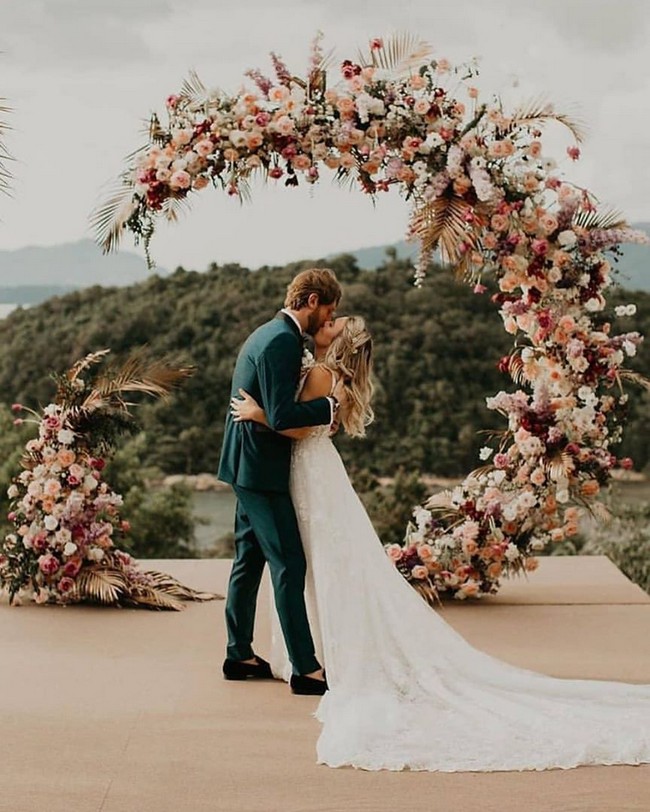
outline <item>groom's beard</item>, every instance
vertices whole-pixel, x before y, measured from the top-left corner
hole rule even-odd
[[[320,315],[317,310],[309,314],[308,319],[307,325],[305,331],[309,335],[313,337],[320,329],[322,325]]]

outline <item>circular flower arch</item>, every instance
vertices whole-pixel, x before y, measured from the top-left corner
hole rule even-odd
[[[414,281],[421,285],[434,250],[481,295],[491,282],[505,329],[514,337],[513,350],[498,363],[514,382],[514,391],[502,391],[487,400],[488,408],[501,412],[508,424],[481,449],[482,465],[451,491],[432,497],[425,507],[416,510],[404,543],[386,546],[401,573],[430,600],[443,591],[461,599],[496,592],[500,578],[537,567],[536,552],[577,533],[581,512],[606,513],[597,496],[616,466],[629,467],[631,460],[619,460],[610,449],[620,440],[627,396],[621,387],[625,378],[640,378],[624,368],[626,356],[633,356],[642,338],[637,332],[614,333],[604,294],[612,282],[612,267],[603,252],[625,242],[647,242],[645,235],[631,230],[617,213],[598,210],[592,194],[564,179],[544,152],[541,128],[550,121],[564,125],[574,138],[567,158],[580,158],[581,126],[546,103],[531,103],[507,113],[498,99],[483,102],[474,83],[475,65],[453,67],[444,59],[434,59],[427,44],[409,36],[371,40],[367,52],[341,63],[335,85],[331,85],[319,34],[313,43],[307,77],[295,77],[273,53],[274,79],[249,70],[250,86],[233,95],[207,90],[193,73],[180,92],[167,98],[168,125],[152,117],[149,144],[134,155],[111,198],[92,215],[99,239],[105,250],[113,249],[126,229],[144,241],[147,250],[159,214],[175,220],[178,208],[193,193],[213,184],[242,201],[251,197],[250,180],[256,175],[289,186],[317,183],[324,167],[371,197],[396,188],[411,205],[409,236],[421,246]],[[627,305],[615,315],[629,315],[635,306]]]

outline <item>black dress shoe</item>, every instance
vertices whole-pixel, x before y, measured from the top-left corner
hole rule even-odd
[[[255,654],[256,664],[248,663],[227,658],[223,664],[222,669],[225,679],[230,680],[265,679],[274,679],[271,669],[270,664]]]
[[[328,689],[328,685],[326,679],[320,680],[302,675],[292,675],[290,679],[291,690],[293,694],[304,695],[312,695],[323,696]]]

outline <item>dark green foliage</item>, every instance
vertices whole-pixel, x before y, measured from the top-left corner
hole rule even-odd
[[[205,274],[180,269],[164,279],[156,276],[129,288],[83,290],[13,314],[0,324],[0,388],[6,400],[20,400],[31,406],[50,401],[54,392],[50,372],[64,370],[86,353],[108,347],[121,359],[136,345],[147,344],[153,357],[166,356],[179,363],[196,365],[197,371],[169,401],[144,402],[138,409],[138,421],[145,431],[142,461],[170,473],[193,473],[216,470],[235,354],[248,333],[281,307],[287,282],[307,264],[296,263],[283,268],[263,268],[253,273],[237,265],[212,266]],[[329,262],[345,287],[340,314],[357,313],[366,317],[376,339],[377,417],[364,442],[343,437],[336,439],[346,463],[380,476],[392,476],[398,468],[447,476],[461,476],[477,465],[477,450],[484,442],[478,430],[505,427],[501,418],[485,408],[485,397],[512,384],[495,368],[499,357],[511,348],[512,338],[506,334],[489,295],[475,295],[447,272],[434,268],[422,289],[414,289],[409,265],[392,254],[378,271],[360,271],[351,256],[345,254]],[[650,400],[631,387],[630,419],[626,438],[617,453],[632,456],[640,469],[650,461],[650,436],[647,431]],[[611,304],[637,302],[638,315],[614,322],[616,332],[637,329],[650,334],[650,294],[612,292]],[[634,368],[649,372],[649,348],[644,346]]]

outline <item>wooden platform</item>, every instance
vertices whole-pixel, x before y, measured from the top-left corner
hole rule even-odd
[[[311,715],[318,700],[292,696],[284,683],[228,683],[219,675],[224,646],[223,602],[189,606],[183,614],[77,607],[0,606],[0,812],[32,812],[393,812],[400,809],[433,812],[523,812],[647,812],[650,808],[650,767],[593,767],[537,773],[462,774],[370,773],[348,769],[334,770],[314,764],[318,724]],[[650,682],[650,597],[633,585],[605,557],[547,558],[529,580],[507,583],[500,595],[479,604],[450,603],[441,610],[448,621],[474,645],[509,662],[558,676]],[[147,561],[199,588],[225,591],[230,561]],[[268,595],[261,594],[256,643],[261,655],[268,651]]]

